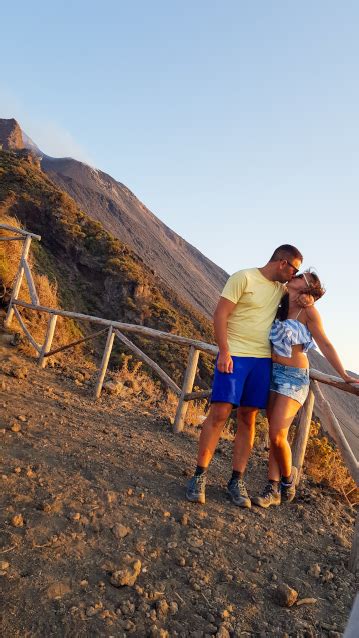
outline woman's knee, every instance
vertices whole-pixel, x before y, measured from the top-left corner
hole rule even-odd
[[[277,431],[271,432],[270,430],[269,435],[269,436],[271,444],[275,447],[280,448],[286,445],[287,443],[287,432]]]

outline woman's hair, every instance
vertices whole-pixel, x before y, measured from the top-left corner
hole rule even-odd
[[[310,285],[305,287],[301,292],[299,296],[311,296],[314,300],[314,302],[321,298],[325,293],[325,289],[322,285],[318,276],[315,272],[309,270],[304,272],[310,274]],[[285,293],[282,299],[277,311],[276,318],[282,321],[288,318],[289,304],[289,293]],[[306,307],[307,303],[303,303],[303,307]],[[298,305],[301,305],[300,300]]]

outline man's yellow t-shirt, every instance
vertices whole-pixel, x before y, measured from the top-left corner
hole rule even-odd
[[[269,332],[281,299],[285,291],[285,286],[279,282],[272,282],[262,275],[257,267],[236,272],[229,278],[222,292],[221,296],[236,304],[228,319],[228,343],[230,355],[263,358],[272,356],[269,340]]]

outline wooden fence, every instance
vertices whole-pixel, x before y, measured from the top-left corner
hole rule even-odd
[[[28,340],[37,352],[39,367],[44,368],[49,357],[59,352],[106,333],[107,337],[102,359],[95,388],[95,399],[100,397],[115,337],[125,344],[136,356],[147,364],[179,398],[173,429],[177,434],[183,430],[189,401],[210,397],[210,391],[192,392],[200,353],[205,352],[215,356],[218,351],[217,346],[177,335],[156,330],[143,326],[119,322],[89,315],[41,306],[38,297],[29,265],[27,260],[32,238],[40,240],[40,236],[6,225],[0,224],[0,229],[15,233],[15,236],[1,236],[0,241],[24,241],[23,250],[5,321],[5,327],[10,327],[14,315]],[[328,401],[322,395],[319,382],[359,396],[359,385],[349,384],[338,378],[310,368],[310,390],[306,401],[302,409],[293,444],[293,464],[298,470],[297,482],[299,482],[303,465],[315,400],[317,401],[326,417],[327,430],[338,446],[349,471],[357,486],[359,486],[359,464]],[[146,337],[178,344],[189,348],[188,362],[181,388],[149,357],[123,333],[131,333]],[[56,349],[51,349],[58,315],[103,326],[101,330],[83,338]],[[29,332],[20,313],[21,307],[48,314],[49,318],[44,343],[39,345]],[[359,515],[356,524],[350,560],[350,569],[355,572],[359,569]],[[29,289],[31,303],[20,300],[18,296],[24,275]]]

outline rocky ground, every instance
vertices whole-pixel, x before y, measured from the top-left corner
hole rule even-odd
[[[211,467],[206,506],[192,506],[183,499],[184,487],[194,465],[199,430],[190,427],[183,435],[175,435],[159,409],[144,410],[140,400],[104,396],[96,403],[92,397],[93,378],[78,366],[77,372],[68,375],[62,367],[39,370],[32,359],[20,354],[4,334],[0,346],[0,432],[2,447],[0,526],[1,635],[5,638],[50,637],[193,637],[337,637],[342,634],[355,596],[357,582],[347,568],[355,514],[331,489],[303,479],[295,503],[265,511],[257,508],[241,511],[227,501],[224,488],[230,472],[231,441],[222,440]],[[252,457],[247,478],[250,491],[255,494],[265,481],[266,452],[256,452]]]

